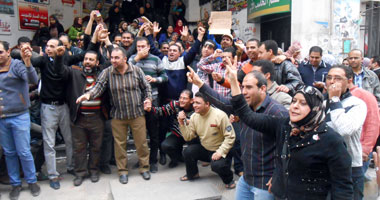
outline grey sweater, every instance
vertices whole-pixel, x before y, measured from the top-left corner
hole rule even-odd
[[[38,76],[33,66],[27,67],[19,60],[12,59],[9,67],[4,67],[0,69],[0,118],[5,118],[19,115],[25,113],[30,105],[29,94],[29,88],[28,83],[37,84],[38,80]]]

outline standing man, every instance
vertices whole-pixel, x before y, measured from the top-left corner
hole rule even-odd
[[[233,128],[226,113],[216,108],[212,107],[204,95],[199,92],[195,94],[195,96],[193,105],[195,113],[191,117],[189,121],[186,120],[186,115],[182,111],[178,117],[178,122],[185,141],[190,141],[198,137],[200,141],[200,144],[191,144],[185,149],[183,153],[186,166],[186,175],[180,178],[181,181],[185,181],[200,178],[197,165],[197,161],[200,160],[206,162],[211,162],[211,169],[219,175],[228,190],[236,187],[233,177],[233,173],[231,170],[231,162],[232,156],[229,152],[233,146],[235,139],[235,133]]]
[[[367,108],[365,103],[357,97],[351,95],[348,85],[352,82],[353,73],[347,66],[339,65],[331,67],[326,78],[327,95],[326,102],[326,123],[344,138],[349,153],[352,159],[352,176],[354,195],[354,200],[360,200],[363,198],[364,186],[364,175],[362,169],[363,162],[362,161],[362,146],[360,142],[363,124],[365,120],[367,112]]]
[[[18,199],[21,189],[22,182],[20,178],[20,161],[25,179],[33,196],[38,196],[40,193],[40,188],[37,183],[36,172],[33,157],[30,148],[30,116],[28,110],[30,105],[29,94],[29,88],[28,83],[37,84],[38,80],[37,74],[31,63],[32,50],[30,46],[25,44],[21,48],[21,57],[23,61],[13,60],[10,56],[9,42],[0,41],[0,141],[5,155],[8,172],[12,189],[9,195],[11,200]]]
[[[115,157],[119,175],[119,181],[123,184],[128,183],[127,152],[126,150],[128,127],[131,127],[136,148],[140,166],[139,170],[144,180],[150,180],[149,165],[149,151],[146,136],[146,124],[144,114],[144,107],[151,107],[152,96],[150,86],[145,77],[145,75],[141,69],[131,63],[127,63],[127,52],[122,48],[114,48],[111,53],[111,60],[112,66],[105,69],[99,76],[96,85],[88,92],[78,98],[77,103],[87,100],[95,99],[102,95],[108,87],[111,97],[111,102],[112,132],[114,137],[115,153]]]
[[[357,49],[351,50],[348,56],[349,61],[349,65],[352,69],[354,73],[354,84],[360,88],[362,88],[368,91],[373,94],[376,98],[378,102],[379,107],[380,105],[380,83],[378,78],[376,74],[372,71],[362,66],[363,57],[362,55],[362,51]]]
[[[295,89],[299,84],[303,84],[301,77],[297,69],[290,61],[286,60],[279,64],[275,64],[275,71],[274,76],[273,74],[274,80],[279,86],[276,91],[280,91],[285,92],[291,94],[295,91]],[[277,42],[273,40],[267,40],[262,42],[259,48],[259,57],[260,61],[262,59],[271,61],[277,55],[278,47]]]
[[[331,67],[328,63],[325,63],[322,59],[322,48],[318,46],[314,46],[310,48],[309,53],[309,61],[305,63],[301,61],[301,64],[299,64],[298,70],[305,85],[317,87],[322,93],[325,85],[325,80],[328,72]]]
[[[168,78],[166,74],[160,58],[149,53],[150,47],[148,39],[144,37],[137,37],[136,40],[137,54],[131,56],[130,60],[128,61],[140,68],[144,72],[146,80],[148,81],[152,89],[152,97],[153,99],[152,106],[159,106],[159,97],[158,87],[163,84],[167,82]],[[149,112],[145,114],[147,129],[149,135],[150,141],[150,159],[149,157],[150,171],[155,174],[158,170],[157,161],[158,163],[157,157],[158,151],[160,144],[159,138],[159,134],[158,117]]]

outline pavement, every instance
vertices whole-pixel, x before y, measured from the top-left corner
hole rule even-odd
[[[216,174],[212,172],[210,166],[203,168],[199,162],[200,178],[194,181],[183,182],[178,179],[185,174],[185,165],[182,163],[175,168],[168,168],[168,163],[164,166],[158,164],[159,170],[157,173],[151,173],[151,178],[148,182],[142,178],[137,169],[132,169],[132,167],[137,161],[137,157],[136,153],[128,154],[129,176],[129,182],[123,186],[119,181],[116,166],[111,165],[112,175],[101,174],[99,182],[93,184],[89,179],[85,179],[81,186],[75,187],[73,183],[74,176],[66,173],[65,165],[66,161],[64,157],[58,158],[57,163],[58,171],[62,173],[61,187],[58,191],[50,188],[49,181],[38,182],[41,187],[41,194],[37,197],[33,197],[28,189],[28,185],[24,182],[22,191],[19,200],[119,200],[123,199],[134,200],[162,200],[191,200],[195,199],[214,200],[234,200],[235,190],[226,190],[222,181]],[[10,186],[0,184],[0,200],[9,199]],[[237,175],[234,180],[238,180]],[[43,171],[47,171],[43,167]],[[170,161],[169,157],[167,160]]]
[[[37,197],[32,197],[26,183],[23,183],[23,188],[19,200],[119,200],[123,199],[134,200],[179,200],[192,200],[196,199],[203,200],[233,200],[235,195],[235,189],[231,190],[227,190],[219,177],[211,171],[210,166],[206,167],[202,167],[200,163],[198,164],[201,178],[194,181],[183,182],[178,179],[185,174],[185,166],[182,162],[178,167],[172,169],[167,166],[158,165],[159,169],[158,173],[152,173],[151,180],[147,181],[143,180],[137,169],[133,169],[129,167],[129,180],[128,184],[123,185],[119,183],[116,166],[111,165],[112,173],[109,175],[101,174],[100,181],[96,183],[92,183],[89,179],[85,179],[81,186],[77,187],[73,186],[73,182],[74,176],[66,173],[65,165],[66,160],[63,156],[57,159],[58,172],[65,172],[61,174],[63,179],[59,190],[53,190],[49,185],[49,181],[45,181],[39,182],[41,189],[41,194]],[[367,174],[372,180],[365,183],[364,200],[376,200],[378,193],[378,188],[375,181],[375,169],[369,168]],[[8,194],[10,190],[10,185],[0,185],[0,200],[9,199]],[[135,153],[129,153],[128,158],[129,166],[134,165],[137,161],[137,157]],[[237,175],[234,180],[238,180]]]

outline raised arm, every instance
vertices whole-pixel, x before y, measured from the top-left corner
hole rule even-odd
[[[191,63],[194,59],[196,55],[199,51],[201,43],[202,40],[205,33],[205,32],[204,28],[200,27],[198,27],[198,36],[188,53],[184,56],[184,60],[185,66],[190,65]]]

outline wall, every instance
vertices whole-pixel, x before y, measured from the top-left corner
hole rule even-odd
[[[65,30],[71,26],[75,17],[80,16],[81,10],[81,2],[76,0],[75,1],[75,5],[73,6],[65,4],[66,5],[62,5],[62,1],[58,0],[50,0],[50,4],[48,5],[48,9],[49,15],[54,14],[58,14],[59,19],[63,26],[64,26]],[[19,28],[18,13],[17,0],[13,0],[14,6],[14,15],[0,14],[0,20],[8,20],[10,24],[11,28],[11,35],[0,35],[0,40],[4,40],[9,42],[13,46],[17,44],[17,39],[22,36],[26,36],[32,38],[34,34],[34,31],[24,30],[20,30]]]
[[[258,23],[247,23],[247,8],[245,8],[239,11],[234,11],[232,15],[232,23],[233,21],[232,28],[236,35],[236,37],[241,39],[245,42],[250,39],[254,38],[260,40],[260,24]]]
[[[321,0],[317,1],[311,0],[292,0],[291,38],[292,42],[299,41],[303,47],[301,52],[302,56],[307,56],[309,48],[316,45],[323,48],[325,54],[329,53],[335,56],[340,62],[346,55],[342,53],[343,51],[343,38],[351,38],[351,49],[359,48],[360,32],[360,0]]]

